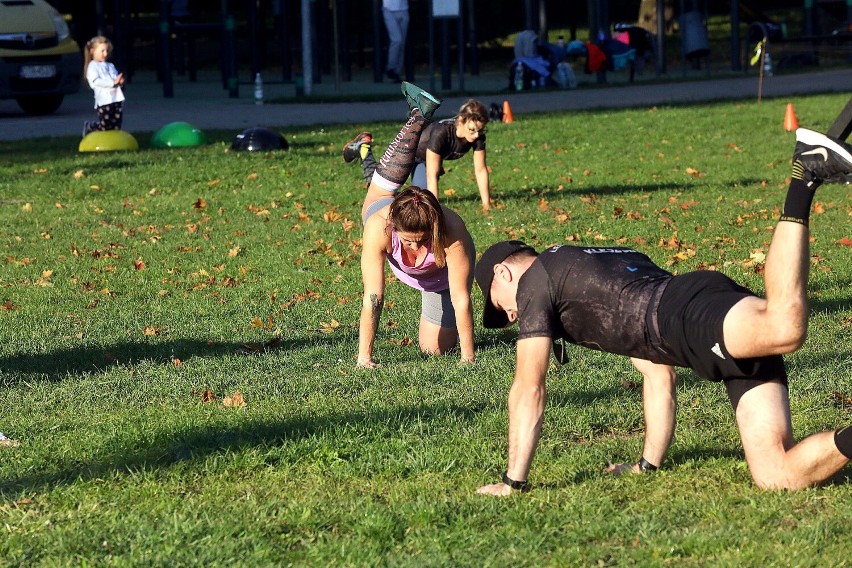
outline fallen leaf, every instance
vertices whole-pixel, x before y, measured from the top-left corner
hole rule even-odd
[[[323,216],[324,220],[329,223],[335,222],[343,218],[343,214],[337,211],[335,206],[333,208],[325,212]]]
[[[14,311],[18,309],[12,302],[7,300],[2,304],[0,304],[0,309],[3,311]]]
[[[234,257],[238,256],[242,248],[238,245],[230,249],[229,248],[228,255],[230,257]]]
[[[143,270],[145,267],[145,262],[140,258],[138,258],[134,263],[134,268],[137,270]]]
[[[51,279],[53,272],[52,270],[44,270],[40,278],[36,280],[35,284],[38,286],[45,287],[54,286]]]
[[[239,391],[235,391],[233,396],[225,396],[222,403],[224,407],[231,408],[236,408],[245,407],[246,403],[243,396]]]
[[[251,326],[253,328],[267,328],[272,329],[274,326],[274,321],[271,315],[270,315],[267,322],[263,320],[256,316],[252,319]]]
[[[82,179],[84,176],[84,170],[77,170],[73,175],[74,178],[77,179]]]
[[[203,198],[199,198],[192,206],[196,209],[202,209],[206,208],[206,202]]]
[[[209,387],[202,391],[197,391],[195,388],[191,391],[193,395],[199,397],[202,403],[207,403],[212,402],[216,400],[216,396]]]
[[[836,391],[833,391],[832,394],[833,401],[835,405],[841,408],[846,408],[852,410],[852,396],[848,396]]]

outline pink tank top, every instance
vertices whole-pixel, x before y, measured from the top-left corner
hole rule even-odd
[[[430,245],[426,256],[420,265],[412,267],[406,266],[402,257],[402,247],[396,231],[392,228],[391,232],[392,248],[391,254],[386,257],[394,274],[400,281],[416,289],[429,292],[441,292],[449,289],[448,272],[447,267],[440,268],[436,266],[433,252]]]

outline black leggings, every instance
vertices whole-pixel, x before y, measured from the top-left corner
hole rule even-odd
[[[92,125],[92,130],[114,130],[121,129],[123,114],[123,102],[117,102],[97,107],[98,123]]]

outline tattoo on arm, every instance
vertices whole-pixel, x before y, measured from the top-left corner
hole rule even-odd
[[[375,294],[370,294],[370,301],[371,313],[373,328],[378,329],[379,322],[383,306],[384,299]]]

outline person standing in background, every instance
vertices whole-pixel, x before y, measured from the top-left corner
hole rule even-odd
[[[383,16],[386,29],[389,37],[388,56],[386,68],[386,74],[388,78],[397,83],[401,82],[404,71],[404,56],[407,32],[409,21],[409,11],[408,0],[383,0]]]

